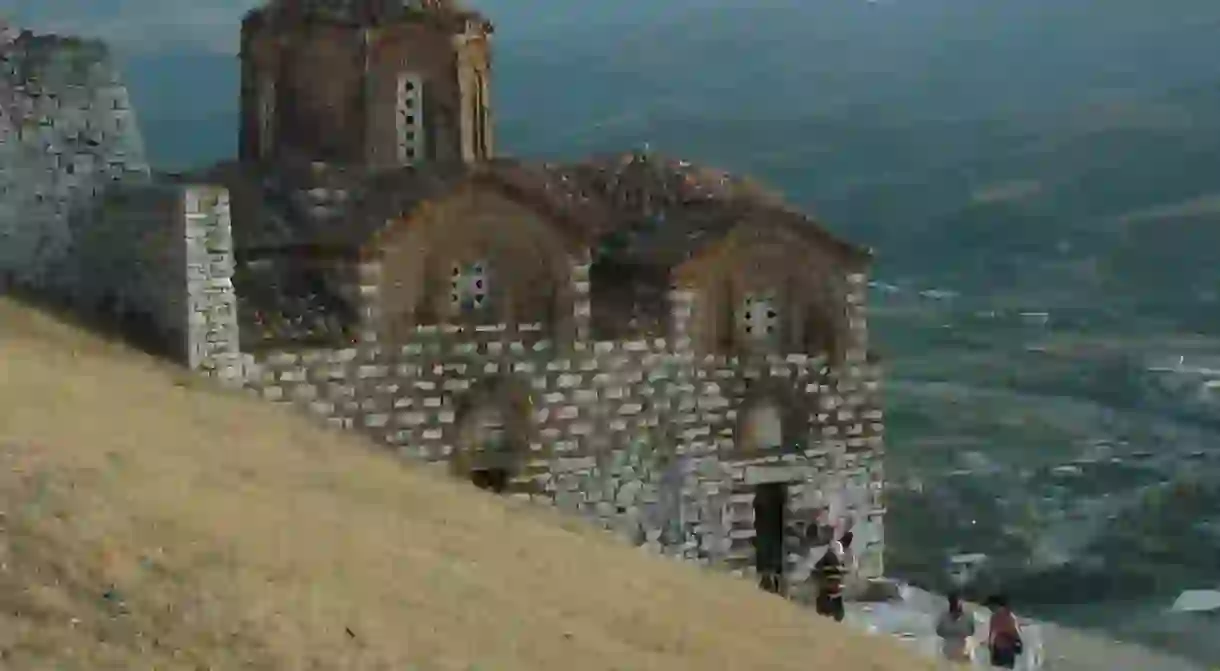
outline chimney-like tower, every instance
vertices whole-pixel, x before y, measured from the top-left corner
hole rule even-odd
[[[242,23],[240,158],[244,161],[269,161],[291,158],[384,169],[430,162],[475,162],[491,158],[494,149],[490,108],[490,23],[476,12],[461,10],[442,0],[275,0],[247,14]]]

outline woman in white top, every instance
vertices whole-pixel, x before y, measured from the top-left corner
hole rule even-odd
[[[946,659],[953,661],[971,662],[970,638],[975,633],[975,624],[973,616],[965,611],[957,594],[951,593],[948,597],[948,610],[942,614],[936,625],[936,633],[942,640],[942,651]]]

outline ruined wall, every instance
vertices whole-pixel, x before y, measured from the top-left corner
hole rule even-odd
[[[144,180],[149,174],[142,141],[128,96],[105,46],[100,42],[50,36],[34,36],[27,33],[0,44],[0,276],[9,282],[60,293],[70,292],[74,286],[70,261],[75,231],[91,224],[78,214],[105,186],[119,180]]]
[[[235,264],[232,231],[230,196],[224,188],[208,185],[182,185],[181,190],[185,215],[183,231],[187,335],[185,340],[187,363],[191,368],[211,370],[224,381],[240,379],[240,333],[233,279]]]
[[[539,335],[541,327],[495,325],[459,332],[458,327],[420,327],[407,345],[259,355],[248,380],[266,399],[294,403],[335,425],[360,431],[411,459],[443,464],[458,455],[464,401],[493,380],[508,379],[529,390],[529,436],[512,491],[594,519],[658,552],[753,573],[753,485],[777,478],[789,484],[788,575],[794,581],[808,575],[808,553],[826,545],[811,531],[817,527],[857,528],[862,568],[869,575],[880,575],[882,538],[868,522],[880,515],[879,447],[848,450],[847,442],[822,436],[853,431],[866,399],[862,394],[844,394],[845,385],[821,358],[794,355],[747,362],[715,357],[700,358],[667,340],[577,343],[566,352]],[[834,414],[808,407],[804,435],[794,444],[768,454],[736,455],[737,414],[755,386],[766,382],[780,389],[807,391],[842,410]],[[859,370],[857,379],[871,379],[875,371]]]
[[[100,197],[90,217],[94,225],[80,231],[74,259],[81,286],[75,295],[80,308],[136,321],[168,346],[169,353],[192,368],[213,367],[238,355],[238,325],[232,277],[234,266],[228,193],[221,187],[160,181],[141,185],[126,184],[113,187]]]

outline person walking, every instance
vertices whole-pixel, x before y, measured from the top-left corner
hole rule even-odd
[[[1015,668],[1017,658],[1023,651],[1023,642],[1020,627],[1015,616],[1011,610],[1006,596],[1001,594],[990,598],[992,613],[989,623],[988,644],[991,665],[994,667],[1011,669]]]
[[[831,617],[840,622],[845,618],[845,611],[842,594],[844,574],[843,549],[840,541],[832,541],[828,550],[815,565],[815,573],[818,583],[818,592],[815,605],[816,610],[819,614]]]
[[[960,597],[957,593],[949,593],[948,598],[948,609],[940,617],[936,624],[936,633],[942,640],[942,653],[947,660],[958,662],[972,662],[970,640],[975,632],[975,624],[973,616],[963,608]]]
[[[775,571],[768,571],[761,573],[759,587],[764,591],[775,594],[783,595],[783,582],[781,574]]]
[[[850,530],[845,532],[839,541],[842,548],[841,558],[844,570],[843,591],[845,600],[855,598],[859,594],[861,587],[858,575],[858,562],[852,545],[854,538],[854,533]]]

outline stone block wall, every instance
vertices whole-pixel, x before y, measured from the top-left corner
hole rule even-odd
[[[759,482],[778,481],[788,485],[786,545],[789,580],[807,578],[811,555],[827,544],[816,530],[856,528],[861,565],[866,575],[880,575],[882,548],[880,487],[872,478],[879,474],[880,448],[849,450],[830,428],[851,432],[854,421],[809,406],[805,416],[806,428],[797,445],[746,457],[738,454],[737,415],[756,383],[764,381],[780,390],[802,391],[834,404],[867,412],[868,397],[853,392],[850,400],[838,397],[843,384],[824,358],[796,355],[747,361],[698,356],[668,340],[578,342],[565,348],[541,337],[540,325],[493,325],[466,331],[458,327],[419,327],[411,343],[397,347],[366,344],[359,347],[259,354],[248,371],[248,384],[269,400],[293,403],[333,425],[360,431],[409,459],[444,464],[458,451],[462,403],[493,380],[507,379],[529,391],[529,438],[513,491],[593,519],[659,552],[751,574],[754,569],[753,493]],[[875,371],[860,369],[862,380]]]
[[[745,474],[736,471],[724,530],[729,538],[727,564],[748,571],[753,561],[752,535],[755,486],[764,481],[802,482],[788,488],[788,523],[791,528],[787,572],[790,581],[807,579],[814,561],[826,551],[829,541],[852,529],[857,539],[854,547],[863,577],[880,577],[884,570],[884,429],[880,390],[881,370],[869,357],[867,321],[867,274],[855,272],[846,274],[846,337],[842,360],[832,362],[816,358],[819,369],[816,375],[810,370],[785,370],[771,362],[765,365],[746,359],[728,359],[723,371],[737,371],[738,387],[730,397],[742,401],[750,379],[795,377],[797,392],[802,388],[813,407],[807,422],[810,432],[801,458],[787,454],[732,464],[745,469]],[[673,345],[680,352],[691,346],[690,334],[694,294],[684,289],[670,292]],[[735,442],[731,426],[722,426],[719,433],[726,449]],[[790,475],[772,471],[777,466],[790,470]],[[801,361],[802,357],[796,354],[788,360]]]
[[[239,354],[236,300],[232,283],[233,261],[228,195],[223,188],[161,181],[141,185],[119,184],[102,195],[90,217],[94,224],[80,232],[75,258],[80,284],[75,293],[77,304],[84,310],[133,320],[154,332],[158,340],[169,344],[170,354],[194,369],[230,365]]]
[[[116,181],[145,181],[149,174],[143,143],[127,92],[104,44],[94,41],[24,34],[0,43],[0,270],[1,284],[13,284],[63,295],[75,289],[72,255],[76,230],[92,224],[80,213],[91,211],[91,200]]]
[[[868,276],[862,271],[847,274],[848,345],[841,375],[836,376],[833,392],[824,398],[822,409],[826,416],[817,418],[823,424],[823,440],[837,451],[851,457],[844,471],[851,474],[843,481],[847,489],[844,496],[853,501],[867,500],[868,514],[862,520],[855,536],[870,539],[883,548],[884,534],[884,421],[881,386],[883,379],[881,368],[871,355],[867,324]],[[883,571],[883,553],[861,557],[861,563],[876,561],[875,565],[861,566],[865,572],[880,575]]]
[[[216,186],[191,184],[180,186],[183,213],[182,242],[184,251],[185,303],[186,336],[184,342],[187,363],[190,368],[213,370],[222,379],[236,381],[241,379],[240,362],[241,358],[237,298],[233,283],[235,265],[231,218],[231,202],[227,190]]]

